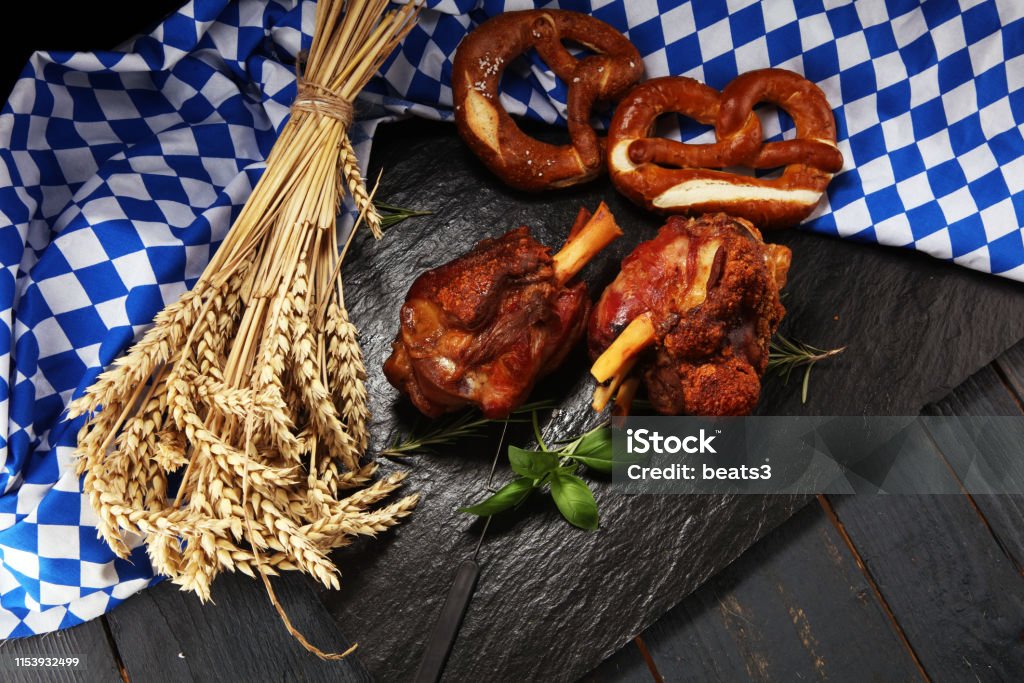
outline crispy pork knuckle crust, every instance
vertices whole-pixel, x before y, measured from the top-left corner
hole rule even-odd
[[[400,313],[400,328],[383,371],[390,383],[407,395],[420,411],[432,418],[473,404],[491,419],[505,416],[526,400],[537,379],[555,368],[583,334],[590,305],[585,284],[577,280],[560,287],[555,278],[550,250],[533,238],[525,226],[499,237],[482,241],[466,254],[419,276],[412,285]]]
[[[657,342],[642,353],[637,365],[655,410],[664,414],[723,415],[748,415],[757,405],[761,380],[767,367],[770,340],[785,312],[778,296],[789,266],[789,249],[764,243],[758,230],[745,221],[718,213],[695,218],[671,217],[654,239],[640,244],[623,262],[619,275],[605,290],[591,313],[588,335],[589,351],[596,359],[637,315],[649,314],[656,331]]]

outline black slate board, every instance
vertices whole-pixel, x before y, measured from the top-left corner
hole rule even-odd
[[[588,671],[800,507],[804,499],[787,497],[631,497],[611,495],[599,482],[596,487],[602,514],[602,530],[591,535],[568,527],[550,504],[538,499],[521,517],[494,527],[484,548],[481,582],[446,671],[446,680],[572,680]],[[759,412],[767,414],[917,414],[926,403],[940,397],[1024,335],[1024,287],[908,252],[856,244],[793,231],[770,236],[794,249],[784,330],[791,336],[819,346],[848,345],[845,356],[814,371],[809,405],[801,406],[797,386],[768,381]],[[347,305],[362,334],[374,419],[373,451],[413,425],[414,412],[387,383],[380,370],[397,326],[397,312],[409,284],[418,273],[447,261],[478,240],[526,223],[543,242],[560,246],[579,206],[607,201],[627,234],[584,272],[595,293],[613,277],[619,260],[639,241],[651,237],[661,222],[617,196],[606,180],[554,194],[533,197],[507,189],[486,172],[447,125],[411,122],[383,128],[376,142],[371,167],[386,170],[378,197],[394,204],[432,210],[436,215],[406,221],[375,244],[364,234],[357,239],[344,273]],[[471,553],[479,528],[455,508],[480,497],[495,443],[475,439],[438,456],[421,456],[404,463],[411,470],[410,485],[424,495],[417,515],[385,538],[338,553],[345,576],[342,591],[320,594],[346,634],[360,643],[359,659],[378,680],[408,680],[459,562]],[[545,429],[550,437],[566,436],[594,423],[582,352],[536,390],[535,397],[557,397],[561,406]],[[529,440],[521,431],[510,436],[514,444]],[[498,483],[509,477],[501,468]]]

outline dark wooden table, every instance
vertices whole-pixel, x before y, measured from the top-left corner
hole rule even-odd
[[[796,680],[867,681],[1011,681],[1024,677],[1024,496],[937,495],[933,496],[821,496],[686,599],[585,678],[588,682]],[[7,641],[0,648],[0,658],[34,655],[86,655],[87,667],[78,671],[5,673],[4,680],[31,681],[60,680],[157,682],[243,680],[370,680],[356,659],[327,664],[304,652],[283,630],[259,583],[242,576],[225,576],[214,585],[214,604],[205,606],[170,584],[161,584],[134,597],[104,617],[72,629],[37,638]],[[945,399],[926,408],[926,414],[1024,415],[1024,345],[1023,341],[969,379]],[[277,580],[279,596],[297,626],[321,647],[343,648],[344,638],[305,577],[290,575]],[[587,634],[566,634],[565,649]]]

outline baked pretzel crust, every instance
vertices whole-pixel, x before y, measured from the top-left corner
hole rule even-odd
[[[682,77],[656,78],[636,86],[618,105],[609,133],[608,160],[610,175],[617,188],[633,201],[656,212],[693,214],[723,212],[750,220],[763,228],[781,228],[801,222],[814,210],[833,175],[843,167],[843,157],[837,147],[835,121],[825,96],[817,86],[795,73],[780,69],[761,69],[737,76],[721,93],[693,79]],[[717,141],[709,144],[689,144],[650,136],[657,117],[673,111],[715,128]],[[796,139],[763,143],[760,121],[752,109],[760,102],[769,102],[791,115],[796,127]],[[784,167],[780,177],[758,178],[719,170],[731,167],[762,169]]]
[[[507,184],[523,190],[538,191],[574,185],[595,178],[603,169],[605,161],[604,145],[589,122],[594,102],[617,100],[643,75],[643,65],[638,51],[622,34],[604,22],[579,13],[559,10],[527,10],[501,14],[484,22],[464,38],[455,54],[452,76],[455,116],[459,132],[474,153]],[[507,64],[533,47],[568,88],[568,126],[572,145],[547,144],[524,134],[500,103],[500,82]],[[578,44],[597,54],[578,59],[567,50],[563,40]]]

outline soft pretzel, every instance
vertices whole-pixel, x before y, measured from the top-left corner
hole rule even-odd
[[[613,118],[608,140],[608,161],[611,178],[618,189],[635,202],[657,212],[693,214],[720,211],[750,220],[765,229],[797,224],[813,211],[833,174],[842,168],[843,158],[837,147],[834,116],[820,88],[797,74],[781,69],[762,69],[737,76],[721,93],[693,79],[682,77],[657,78],[637,86],[620,102]],[[718,141],[708,144],[690,144],[649,136],[657,117],[673,111],[714,127]],[[796,139],[763,143],[761,125],[752,107],[761,102],[770,102],[791,115],[796,127]],[[717,170],[730,167],[761,169],[785,167],[779,177],[758,178]]]
[[[615,100],[642,76],[643,67],[639,52],[623,35],[602,21],[574,12],[555,10],[531,10],[504,13],[486,21],[465,37],[455,55],[452,77],[456,121],[460,133],[473,151],[493,172],[514,188],[536,191],[573,185],[595,178],[604,167],[604,147],[590,123],[591,110],[596,101]],[[541,142],[522,132],[500,103],[499,85],[504,71],[510,62],[533,47],[551,69],[568,87],[568,126],[572,144],[559,146]],[[597,54],[577,59],[567,50],[562,41],[576,43]]]

